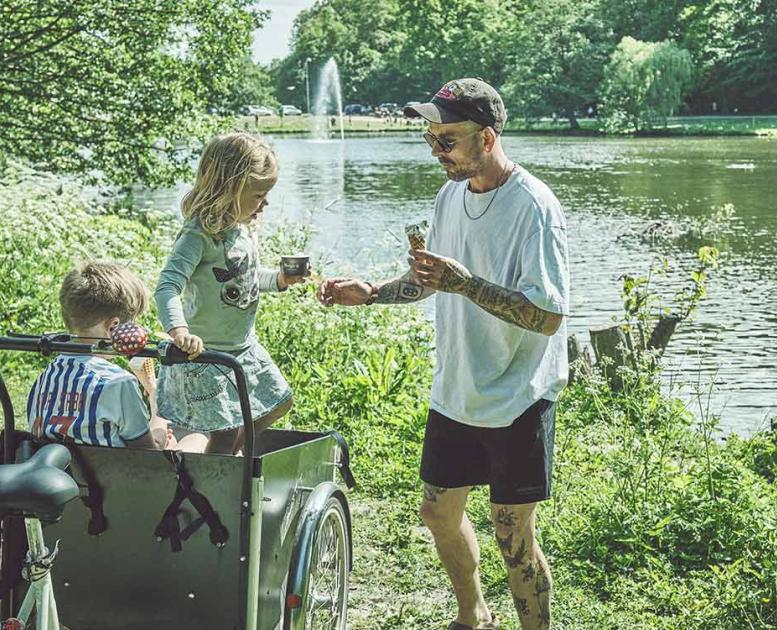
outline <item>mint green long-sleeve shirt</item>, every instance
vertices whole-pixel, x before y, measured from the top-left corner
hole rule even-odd
[[[245,348],[255,340],[254,323],[260,292],[278,291],[278,271],[261,268],[258,263],[256,233],[241,223],[218,238],[209,235],[201,227],[197,220],[185,222],[177,237],[172,252],[161,273],[155,294],[160,319],[165,331],[186,325],[191,333],[202,338],[208,348],[233,351]]]

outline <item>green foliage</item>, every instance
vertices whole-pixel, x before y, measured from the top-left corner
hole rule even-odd
[[[600,0],[553,0],[538,3],[515,23],[516,28],[510,35],[510,64],[503,90],[507,106],[514,112],[527,118],[555,115],[568,119],[572,128],[578,128],[577,118],[584,105],[595,103],[604,65],[611,49],[609,30],[599,14]]]
[[[0,109],[3,119],[0,128],[0,155],[13,156],[42,165],[49,170],[94,174],[96,168],[111,181],[122,183],[170,183],[190,171],[190,144],[193,138],[206,139],[220,123],[205,116],[207,106],[218,106],[231,95],[254,31],[267,15],[248,0],[219,0],[205,3],[198,0],[138,0],[129,4],[121,0],[38,1],[8,0],[0,4]]]
[[[238,114],[245,105],[262,105],[274,108],[278,107],[279,103],[275,97],[275,91],[269,71],[261,65],[255,63],[248,57],[244,57],[239,70],[230,89],[219,103],[218,106],[230,112]]]
[[[579,381],[563,393],[559,406],[554,473],[554,500],[541,504],[538,522],[542,544],[554,572],[556,624],[566,630],[640,628],[670,630],[770,629],[777,623],[777,487],[777,442],[771,433],[716,442],[714,418],[695,419],[679,401],[662,391],[658,372],[623,369],[624,388],[616,394],[597,376]],[[428,533],[419,523],[420,484],[417,477],[433,363],[433,330],[419,310],[405,307],[321,308],[314,300],[312,285],[262,297],[256,331],[295,389],[295,407],[288,418],[297,429],[339,429],[349,440],[359,489],[349,497],[354,511],[355,558],[349,627],[359,630],[379,628],[418,630],[447,624],[454,605]],[[60,328],[55,289],[72,260],[88,255],[129,260],[152,287],[177,227],[172,220],[83,199],[84,191],[75,181],[56,179],[14,165],[2,178],[0,244],[2,331],[10,326],[28,333]],[[482,548],[482,573],[486,597],[508,630],[516,628],[505,572],[492,536],[487,491],[474,491],[468,510]],[[22,360],[19,353],[0,355],[4,377],[9,377],[17,410],[41,361]],[[309,232],[288,225],[265,239],[266,263],[304,243]]]
[[[699,95],[709,102],[716,101],[719,111],[731,111],[735,106],[742,111],[772,111],[777,100],[777,4],[771,0],[755,0],[748,2],[737,0],[693,0],[678,15],[678,24],[683,34],[681,42],[691,53],[700,72]]]
[[[693,70],[690,54],[670,41],[655,43],[642,42],[629,37],[624,37],[614,51],[604,71],[604,80],[601,93],[603,121],[605,128],[611,132],[647,130],[658,124],[666,125],[667,119],[675,113],[692,82]]]
[[[404,102],[425,99],[447,80],[468,76],[483,76],[495,84],[500,85],[503,67],[504,25],[512,16],[518,3],[475,0],[459,0],[455,2],[444,0],[393,0],[378,3],[367,0],[323,0],[298,16],[295,23],[292,53],[277,66],[278,95],[300,106],[304,105],[304,71],[306,59],[310,59],[311,78],[314,83],[318,68],[333,56],[339,65],[344,100],[377,104],[388,101]]]

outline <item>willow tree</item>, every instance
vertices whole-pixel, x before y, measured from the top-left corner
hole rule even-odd
[[[601,94],[603,124],[608,131],[618,132],[629,131],[639,132],[660,125],[666,125],[667,118],[676,113],[685,95],[692,85],[694,72],[690,54],[671,41],[655,42],[642,42],[630,37],[624,37],[613,52],[605,68]]]
[[[243,72],[245,55],[250,51],[253,32],[267,15],[250,0],[135,0],[129,4],[124,0],[4,0],[0,5],[0,156],[14,156],[55,172],[98,173],[117,183],[142,182],[150,184],[167,183],[188,171],[190,155],[185,146],[193,138],[204,138],[218,123],[206,115],[206,109],[228,102]]]

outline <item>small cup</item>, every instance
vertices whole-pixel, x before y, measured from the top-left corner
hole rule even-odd
[[[300,276],[305,277],[310,275],[309,266],[309,256],[300,254],[301,255],[287,256],[281,256],[281,270],[285,276]]]

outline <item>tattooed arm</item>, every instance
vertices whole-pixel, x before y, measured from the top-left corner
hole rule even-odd
[[[505,322],[516,325],[527,330],[549,336],[554,335],[563,320],[563,315],[553,313],[537,307],[521,292],[496,285],[470,273],[462,264],[452,259],[436,255],[426,251],[412,252],[414,260],[410,266],[424,287],[446,292],[460,293],[491,314]]]
[[[365,305],[373,295],[373,285],[360,280],[349,278],[334,278],[323,281],[317,290],[317,296],[320,302],[326,306],[331,306],[335,304],[350,306]],[[419,301],[428,297],[434,293],[434,289],[423,286],[420,281],[411,269],[403,276],[374,285],[377,295],[374,302],[384,304],[403,304]]]
[[[435,289],[428,287],[424,287],[412,269],[401,277],[387,281],[378,285],[378,296],[376,302],[383,304],[399,304],[419,301],[424,299],[435,293]]]

